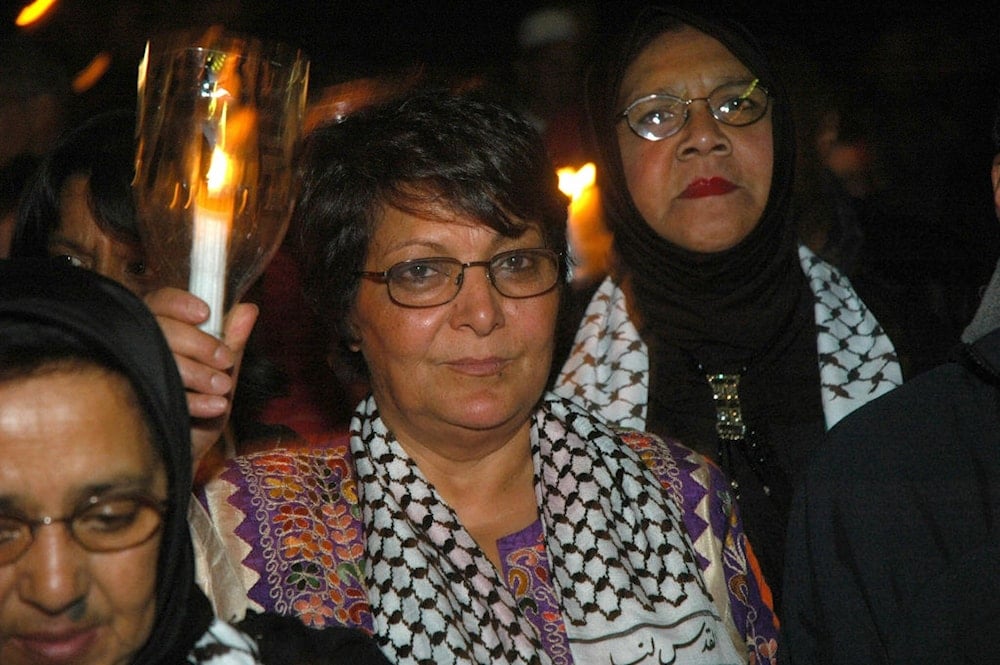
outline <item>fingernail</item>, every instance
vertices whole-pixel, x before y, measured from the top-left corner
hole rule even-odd
[[[219,344],[216,349],[213,355],[213,358],[219,369],[223,368],[227,369],[234,364],[234,360],[233,355],[229,348],[223,344]]]
[[[227,374],[217,373],[211,377],[211,384],[213,392],[218,395],[227,394],[232,388],[232,379]]]
[[[200,300],[191,300],[190,305],[193,315],[203,320],[207,320],[210,314],[210,308],[206,303]]]

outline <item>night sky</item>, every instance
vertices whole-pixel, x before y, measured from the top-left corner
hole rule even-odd
[[[123,80],[131,77],[145,38],[154,32],[196,22],[219,21],[231,27],[298,45],[314,59],[314,79],[319,84],[417,61],[454,70],[494,69],[512,58],[517,23],[525,13],[541,4],[538,0],[391,1],[385,0],[61,0],[55,17],[32,33],[34,38],[52,43],[74,67],[86,62],[97,48],[114,50]],[[739,18],[763,39],[784,48],[793,46],[806,52],[823,66],[841,70],[863,67],[869,50],[890,31],[906,23],[922,28],[920,52],[960,58],[961,65],[995,73],[1000,52],[1000,14],[993,3],[964,0],[941,3],[945,8],[899,0],[842,1],[824,0],[706,0],[681,2],[699,11],[712,6]],[[595,38],[600,40],[620,25],[640,3],[632,0],[603,1],[575,2],[594,18]],[[7,35],[17,10],[27,0],[0,0]]]

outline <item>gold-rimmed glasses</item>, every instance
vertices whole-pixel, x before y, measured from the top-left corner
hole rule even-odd
[[[690,106],[695,101],[705,101],[713,117],[721,123],[732,126],[744,126],[759,121],[766,113],[771,96],[756,78],[750,81],[729,82],[719,86],[706,97],[686,99],[663,93],[646,95],[633,101],[619,115],[619,120],[625,120],[636,135],[650,141],[659,141],[676,134],[688,122]]]
[[[38,529],[59,523],[64,524],[73,540],[86,550],[92,552],[114,552],[135,547],[147,541],[161,528],[167,502],[143,495],[128,494],[112,496],[92,496],[79,506],[69,515],[62,517],[45,516],[37,519],[29,519],[19,515],[0,514],[0,565],[6,565],[14,562],[28,550],[33,542]]]

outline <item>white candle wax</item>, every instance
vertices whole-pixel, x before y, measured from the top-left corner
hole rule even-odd
[[[210,309],[210,317],[199,327],[218,338],[222,338],[222,321],[224,310],[227,255],[232,213],[232,209],[214,210],[204,206],[196,205],[193,212],[193,234],[189,288],[190,292],[206,302]]]

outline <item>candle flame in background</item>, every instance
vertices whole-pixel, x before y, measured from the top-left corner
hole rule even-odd
[[[596,178],[596,166],[592,163],[588,162],[578,169],[570,167],[559,168],[557,172],[559,189],[574,201],[578,200],[586,189],[594,185]]]
[[[43,19],[55,5],[58,0],[36,0],[22,8],[15,20],[15,24],[19,27],[27,27]]]
[[[603,278],[608,270],[608,259],[611,246],[611,237],[604,224],[599,192],[596,183],[596,166],[592,163],[587,163],[578,169],[570,167],[561,168],[557,170],[559,190],[571,198],[568,208],[567,237],[575,264],[572,269],[572,280],[579,284],[589,283]]]
[[[72,83],[72,90],[78,94],[85,92],[94,86],[104,75],[110,67],[112,60],[111,54],[106,51],[102,51],[95,56],[87,65],[74,76]]]

